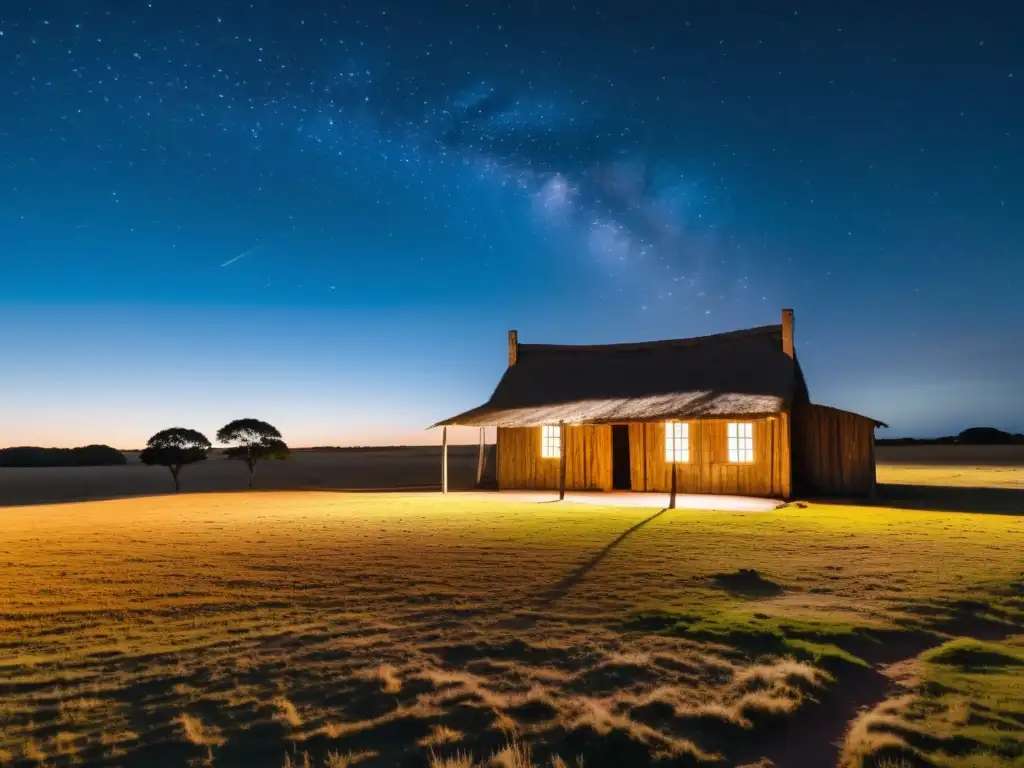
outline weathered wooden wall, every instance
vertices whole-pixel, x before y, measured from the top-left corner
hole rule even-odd
[[[866,417],[824,406],[808,404],[797,406],[793,412],[793,461],[795,492],[801,495],[872,495],[875,491],[876,482],[874,442],[874,423]]]
[[[726,431],[728,420],[689,421],[690,462],[678,466],[678,492],[762,496],[790,498],[789,415],[781,414],[771,418],[753,420],[754,462],[746,465],[728,462]],[[499,489],[558,489],[559,460],[541,458],[541,427],[527,428],[499,428],[497,453],[498,485]],[[567,456],[566,487],[571,490],[612,490],[612,442],[610,426],[566,427]],[[630,423],[631,483],[633,491],[669,492],[671,485],[671,466],[665,459],[665,425],[660,423]]]
[[[731,420],[707,420],[689,421],[690,462],[677,464],[678,493],[696,493],[761,496],[789,498],[791,489],[789,414],[780,414],[776,417],[746,420],[753,424],[754,459],[752,463],[729,463],[727,446],[727,425]],[[630,423],[631,481],[633,490],[669,492],[671,486],[671,464],[665,460],[665,424],[658,423]]]
[[[541,458],[541,427],[523,428],[497,428],[497,476],[499,489],[559,489],[559,458]],[[572,490],[610,490],[612,486],[611,426],[566,426],[566,488]]]

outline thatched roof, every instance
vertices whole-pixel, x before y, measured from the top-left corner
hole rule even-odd
[[[774,325],[690,339],[591,346],[519,344],[516,365],[510,366],[486,404],[433,425],[524,427],[558,423],[589,424],[693,418],[757,417],[780,413],[795,401],[807,401],[807,392],[800,367],[782,351],[782,326]]]

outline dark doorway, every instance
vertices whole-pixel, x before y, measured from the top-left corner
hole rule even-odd
[[[612,425],[612,485],[614,490],[631,490],[629,425]]]

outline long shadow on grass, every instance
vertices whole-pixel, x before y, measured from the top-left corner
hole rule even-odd
[[[628,537],[666,512],[667,507],[640,521],[623,532],[584,563],[576,568],[554,585],[537,596],[528,607],[530,613],[522,614],[511,620],[502,623],[504,627],[514,629],[526,629],[533,626],[544,611],[563,598],[577,585],[606,557]]]
[[[627,538],[665,513],[669,510],[665,508],[635,524],[621,534],[587,561],[578,567],[540,596],[535,605],[536,610],[542,610],[563,598],[579,583],[609,554]]]
[[[878,484],[876,499],[852,502],[861,506],[877,506],[913,510],[979,513],[1024,516],[1024,489],[1003,488],[888,484]],[[814,499],[815,503],[851,505],[850,499],[827,499]]]

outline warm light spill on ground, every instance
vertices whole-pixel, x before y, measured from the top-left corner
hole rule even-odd
[[[418,495],[302,492],[189,495],[0,509],[0,746],[6,757],[58,764],[185,765],[189,759],[212,759],[214,765],[280,766],[289,750],[310,751],[319,766],[328,750],[357,753],[361,765],[395,765],[414,755],[494,752],[514,733],[534,745],[535,759],[583,754],[588,765],[641,765],[658,754],[681,766],[719,757],[727,766],[771,756],[779,765],[818,765],[841,754],[829,741],[840,740],[858,705],[885,702],[887,681],[874,665],[903,662],[908,696],[857,724],[843,759],[851,766],[868,753],[921,754],[942,765],[1011,766],[1006,739],[1021,739],[1024,694],[999,688],[1020,661],[1023,517],[815,505],[754,513],[665,511]],[[1003,659],[982,682],[971,670],[915,657],[961,634],[994,641],[973,652]],[[958,762],[918,733],[940,720],[949,737],[968,739],[978,762]],[[946,688],[927,694],[921,683],[939,676]]]

